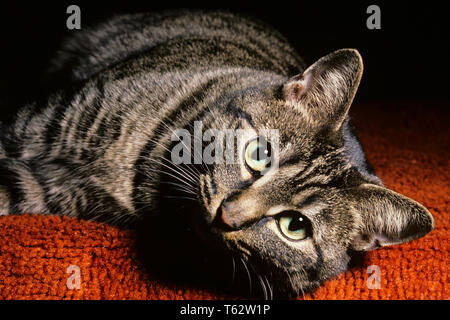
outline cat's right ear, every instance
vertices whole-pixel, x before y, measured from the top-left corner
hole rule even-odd
[[[338,130],[344,121],[357,90],[363,71],[363,67],[362,58],[356,49],[341,49],[321,58],[307,69],[303,74],[292,78],[283,86],[283,94],[287,104],[292,106],[297,109],[308,122],[315,126],[323,127],[325,126],[332,130]]]

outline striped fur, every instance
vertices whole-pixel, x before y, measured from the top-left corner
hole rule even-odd
[[[153,237],[152,243],[167,254],[156,258],[168,265],[175,256],[174,264],[185,263],[183,252],[194,255],[215,252],[233,261],[233,274],[238,260],[247,272],[251,283],[251,274],[259,280],[262,293],[267,297],[275,291],[281,294],[295,294],[312,288],[347,268],[350,250],[367,250],[377,246],[407,241],[425,235],[432,227],[432,218],[426,209],[415,202],[385,189],[367,162],[347,116],[362,73],[362,61],[356,50],[340,50],[322,59],[306,70],[302,60],[282,36],[263,24],[228,13],[169,12],[162,14],[142,14],[118,16],[89,30],[84,30],[65,42],[53,61],[48,76],[71,85],[50,96],[44,105],[32,104],[20,111],[13,126],[2,129],[0,148],[0,215],[28,213],[53,213],[107,222],[118,226],[137,225]],[[175,130],[184,128],[192,132],[194,121],[202,121],[207,129],[250,129],[256,133],[263,129],[278,129],[280,133],[280,168],[258,178],[244,164],[188,165],[175,166],[170,160],[171,137]],[[310,221],[313,229],[311,237],[301,242],[289,242],[276,227],[276,217],[287,211],[297,211]],[[191,237],[205,250],[192,248]],[[179,251],[177,255],[167,256],[173,250]]]

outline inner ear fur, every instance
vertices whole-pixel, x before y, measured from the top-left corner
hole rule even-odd
[[[307,69],[302,75],[298,75],[290,79],[283,87],[283,95],[287,104],[291,105],[295,108],[311,123],[317,126],[326,126],[333,130],[338,130],[341,126],[347,114],[355,95],[360,82],[363,71],[363,64],[361,56],[357,50],[353,49],[341,49],[321,58]]]
[[[407,197],[381,186],[370,184],[365,184],[357,188],[351,189],[346,191],[346,196],[351,200],[351,208],[356,216],[360,218],[359,232],[353,241],[352,248],[358,251],[368,251],[383,246],[405,243],[424,236],[434,228],[434,219],[430,212],[423,206],[417,202]]]

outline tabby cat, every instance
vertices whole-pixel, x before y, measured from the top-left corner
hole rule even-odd
[[[178,273],[197,262],[191,269],[231,280],[244,274],[237,283],[249,282],[249,290],[260,291],[267,297],[293,296],[315,288],[324,281],[346,270],[353,253],[406,242],[423,236],[432,230],[434,223],[431,214],[419,203],[385,188],[368,163],[347,115],[362,75],[363,65],[360,54],[355,49],[342,49],[325,56],[307,68],[301,58],[280,34],[260,22],[223,12],[179,12],[156,14],[138,14],[117,16],[93,28],[75,32],[53,59],[49,75],[68,85],[52,94],[44,103],[38,102],[28,105],[19,112],[13,125],[0,128],[0,215],[31,213],[54,213],[129,227],[134,226],[143,234],[149,255],[164,267]],[[235,146],[241,161],[234,163],[174,163],[172,150],[182,139],[173,139],[178,129],[193,135],[195,122],[201,122],[203,129],[231,130],[244,129],[246,142]],[[275,137],[262,134],[274,130],[279,134]],[[210,142],[200,141],[202,148]]]

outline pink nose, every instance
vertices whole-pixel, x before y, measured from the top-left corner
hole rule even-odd
[[[248,220],[242,207],[235,201],[230,202],[224,201],[220,206],[217,211],[215,219],[216,226],[227,231],[238,230]]]
[[[228,215],[227,210],[227,205],[223,203],[219,208],[218,213],[218,217],[221,223],[230,228],[235,229],[236,227],[234,223],[230,218]]]

